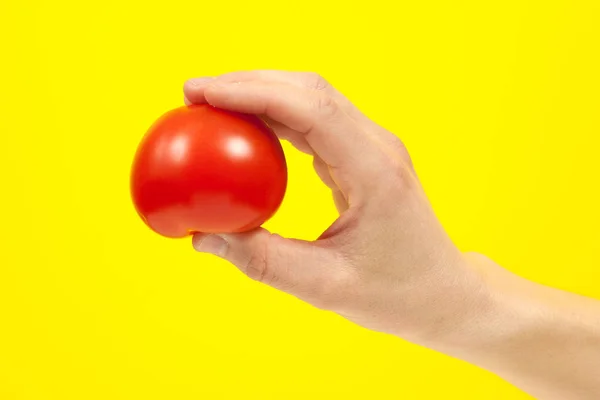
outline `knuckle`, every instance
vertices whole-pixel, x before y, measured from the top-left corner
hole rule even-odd
[[[390,171],[389,176],[395,188],[405,189],[409,186],[412,181],[412,174],[410,170],[404,161],[399,159],[394,162]]]
[[[333,97],[326,94],[322,94],[317,95],[314,102],[314,106],[319,116],[326,119],[332,118],[339,112],[339,107],[337,103]]]
[[[382,137],[383,139],[382,143],[386,150],[386,153],[391,156],[392,159],[400,159],[406,163],[410,166],[412,166],[412,163],[410,155],[405,143],[397,135],[382,127],[378,126],[375,133]]]
[[[399,137],[392,133],[390,133],[391,140],[390,138],[391,145],[394,151],[403,155],[407,151],[406,147],[404,143]]]
[[[267,261],[265,257],[254,252],[250,258],[245,269],[247,276],[252,279],[260,282],[264,282],[267,275],[268,269],[268,265]]]
[[[330,85],[328,81],[318,73],[310,72],[306,74],[307,86],[311,89],[319,91],[325,91],[330,89]]]
[[[383,153],[386,160],[385,163],[387,171],[384,181],[388,184],[392,184],[392,187],[399,187],[403,189],[408,185],[413,184],[416,177],[412,161],[409,153],[403,141],[395,135],[390,133],[391,138],[387,142],[382,149],[384,150]]]
[[[386,173],[376,183],[375,181],[372,189],[380,195],[385,194],[384,198],[393,195],[405,196],[415,185],[415,179],[411,167],[401,158],[396,156],[394,157],[389,157],[388,162],[386,162]]]
[[[271,266],[269,265],[268,250],[269,237],[268,237],[262,241],[260,246],[253,252],[251,254],[246,265],[245,270],[246,275],[251,279],[267,284],[274,279]]]
[[[395,152],[399,155],[400,159],[404,161],[411,169],[412,167],[412,160],[409,152],[404,142],[399,138],[395,135],[392,136],[394,136],[394,140],[393,145]]]

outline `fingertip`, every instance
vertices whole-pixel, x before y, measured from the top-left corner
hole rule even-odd
[[[220,235],[212,234],[195,234],[192,239],[192,243],[195,250],[202,253],[207,253],[215,255],[215,256],[224,257],[226,253],[229,246],[228,242],[225,238]]]
[[[231,96],[227,90],[227,85],[220,83],[214,82],[207,85],[203,92],[203,97],[205,102],[213,106],[218,107],[227,108],[231,108],[229,104],[229,100]]]
[[[183,88],[184,96],[184,101],[186,105],[197,104],[201,104],[207,102],[204,96],[204,92],[206,88],[214,78],[193,78],[188,80],[184,84]]]
[[[263,98],[261,98],[261,93],[255,89],[260,88],[259,84],[252,82],[228,81],[222,81],[219,79],[207,85],[204,91],[204,97],[206,102],[216,107],[226,109],[232,111],[256,115],[263,114],[266,106]]]
[[[191,240],[193,248],[197,251],[202,240],[206,235],[207,234],[200,233],[196,233],[192,235],[192,240]]]

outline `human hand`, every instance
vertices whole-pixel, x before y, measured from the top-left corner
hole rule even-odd
[[[340,216],[316,241],[283,238],[261,228],[243,234],[194,235],[193,244],[198,251],[211,253],[230,261],[249,277],[289,293],[322,309],[332,311],[366,328],[395,335],[479,366],[495,373],[538,398],[549,399],[600,399],[600,385],[596,373],[600,368],[600,302],[537,284],[514,275],[480,254],[460,252],[439,223],[417,177],[406,148],[397,137],[368,118],[318,75],[275,71],[254,71],[226,74],[215,78],[189,80],[184,89],[187,103],[208,103],[220,108],[258,115],[268,122],[280,138],[290,141],[296,148],[313,156],[315,171],[331,190]]]
[[[487,303],[483,282],[477,271],[451,241],[437,219],[418,180],[406,149],[400,139],[365,116],[339,92],[317,74],[274,71],[233,72],[214,78],[193,79],[184,84],[186,103],[207,103],[220,108],[262,116],[280,138],[290,141],[297,149],[314,156],[314,168],[324,184],[330,188],[341,217],[314,242],[282,238],[263,229],[241,234],[197,235],[193,238],[195,249],[225,258],[251,278],[287,292],[322,309],[333,311],[354,322],[367,328],[397,335],[419,343],[440,340],[456,332]]]

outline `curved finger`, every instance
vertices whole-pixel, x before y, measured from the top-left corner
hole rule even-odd
[[[333,98],[341,109],[360,126],[369,131],[384,145],[389,146],[394,149],[405,147],[398,137],[369,118],[344,95],[319,74],[312,72],[273,70],[263,69],[265,70],[236,71],[227,73],[214,77],[207,77],[193,78],[187,81],[184,86],[184,92],[187,99],[192,103],[202,103],[206,102],[204,91],[213,81],[228,83],[259,81],[263,82],[287,84],[312,91],[322,92]],[[410,165],[410,158],[405,150],[402,155]]]
[[[340,108],[335,99],[325,93],[305,90],[293,85],[270,83],[259,81],[237,82],[225,82],[217,80],[211,83],[204,91],[205,98],[213,106],[244,113],[264,115],[304,135],[309,145],[322,160],[331,168],[334,179],[342,185],[341,189],[348,194],[350,189],[365,188],[375,182],[384,165],[384,158],[380,147],[374,139]]]
[[[267,69],[263,70],[237,71],[226,73],[214,78],[209,78],[203,77],[190,79],[184,86],[184,91],[192,101],[204,101],[203,92],[204,88],[211,80],[216,79],[222,82],[245,82],[258,80],[265,82],[290,84],[301,88],[318,91],[322,91],[328,94],[334,98],[342,109],[352,118],[361,123],[366,123],[371,127],[376,124],[360,111],[350,100],[334,87],[323,77],[316,73],[310,72],[271,70]]]

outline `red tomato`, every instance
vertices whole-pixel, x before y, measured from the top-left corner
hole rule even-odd
[[[138,214],[153,231],[165,237],[178,238],[199,232],[212,233],[226,233],[247,231],[260,226],[274,215],[283,200],[287,184],[287,165],[281,144],[271,129],[258,117],[221,110],[208,105],[192,105],[171,110],[162,116],[151,126],[138,147],[131,170],[131,195]]]

